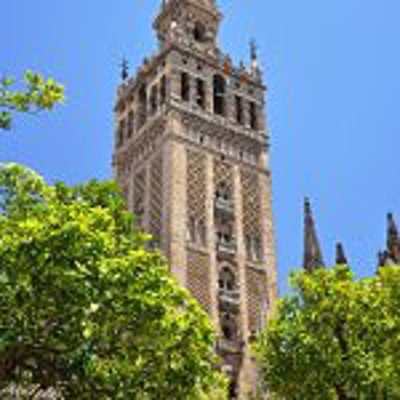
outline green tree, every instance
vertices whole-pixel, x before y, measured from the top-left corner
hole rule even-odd
[[[320,268],[312,274],[298,272],[291,279],[296,294],[281,300],[265,331],[260,338],[256,346],[265,383],[279,399],[319,399],[323,400],[336,399],[342,400],[349,399],[365,400],[400,399],[400,369],[399,365],[400,349],[400,268],[382,268],[377,277],[355,281],[347,266],[339,266],[331,269]]]
[[[64,90],[63,86],[57,83],[52,79],[46,79],[40,74],[27,71],[23,78],[25,88],[19,89],[15,88],[16,83],[14,79],[6,77],[0,80],[0,129],[10,129],[12,125],[12,119],[13,113],[36,113],[43,110],[50,110],[58,103],[64,101]]]
[[[4,166],[0,172],[0,391],[4,393],[13,386],[27,391],[52,389],[66,399],[204,399],[210,391],[219,393],[221,376],[215,372],[214,335],[206,313],[170,275],[165,262],[158,252],[146,250],[147,236],[135,229],[133,217],[125,211],[125,204],[114,183],[93,182],[74,188],[61,184],[50,186],[33,172],[19,166]]]

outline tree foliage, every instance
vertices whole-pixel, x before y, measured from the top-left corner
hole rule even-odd
[[[50,110],[58,103],[64,100],[64,87],[50,78],[46,79],[40,74],[27,71],[23,78],[25,87],[21,89],[15,89],[16,81],[8,76],[0,80],[0,129],[10,129],[12,125],[12,117],[13,113],[36,113],[43,110]]]
[[[358,281],[354,280],[351,272],[346,266],[338,266],[332,269],[321,268],[312,274],[301,272],[295,274],[292,279],[295,294],[280,301],[275,314],[268,323],[268,326],[257,344],[257,348],[265,383],[280,399],[319,399],[323,400],[336,399],[378,400],[383,399],[400,399],[400,268],[382,268],[376,277]]]
[[[126,204],[113,183],[92,182],[78,187],[68,187],[61,183],[51,186],[33,172],[18,166],[6,166],[0,170],[0,393],[13,385],[22,388],[53,389],[65,399],[204,399],[210,390],[219,393],[219,377],[214,370],[215,357],[213,332],[205,312],[170,276],[165,262],[158,252],[145,250],[146,236],[134,228],[133,217],[124,211]]]

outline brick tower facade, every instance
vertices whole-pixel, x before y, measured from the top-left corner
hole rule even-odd
[[[123,72],[124,83],[119,87],[116,108],[116,129],[113,165],[116,178],[127,197],[130,211],[134,212],[143,228],[153,236],[153,245],[159,247],[168,259],[173,273],[181,284],[189,289],[209,314],[220,336],[218,347],[224,369],[231,378],[231,398],[245,399],[249,393],[254,393],[256,384],[256,367],[251,355],[250,342],[263,324],[271,302],[277,295],[277,272],[271,200],[271,179],[265,109],[265,88],[257,61],[255,46],[251,46],[251,65],[235,67],[229,57],[221,53],[217,43],[219,26],[222,16],[213,0],[165,0],[153,25],[159,39],[159,50],[145,62],[131,79],[125,68]]]

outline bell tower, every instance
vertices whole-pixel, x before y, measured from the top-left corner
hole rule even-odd
[[[270,304],[277,297],[277,273],[272,208],[271,173],[269,162],[269,141],[266,123],[266,87],[258,64],[256,48],[252,43],[250,65],[235,66],[229,56],[221,52],[218,45],[218,33],[222,16],[213,0],[164,0],[154,25],[160,45],[155,54],[145,60],[131,78],[124,62],[123,81],[118,90],[115,112],[116,123],[113,165],[115,176],[128,200],[129,209],[136,215],[138,223],[153,237],[152,245],[160,248],[169,261],[172,272],[180,283],[188,289],[208,313],[219,335],[218,350],[221,357],[221,367],[231,379],[231,399],[248,399],[257,392],[257,370],[250,344],[265,323]]]

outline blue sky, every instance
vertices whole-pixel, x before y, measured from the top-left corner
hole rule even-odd
[[[400,220],[400,191],[398,166],[400,157],[400,25],[398,21],[400,2],[396,0],[245,0],[220,0],[219,4],[225,16],[220,37],[221,47],[237,61],[249,59],[248,43],[251,37],[256,38],[269,89],[268,94],[269,125],[272,135],[273,194],[279,256],[280,290],[285,291],[288,271],[302,262],[303,225],[302,208],[304,195],[310,196],[317,219],[318,230],[327,262],[333,263],[335,242],[339,239],[343,241],[353,268],[359,276],[370,275],[375,271],[377,251],[384,246],[385,214],[391,209]],[[119,64],[123,55],[127,57],[133,70],[157,46],[150,22],[158,11],[161,0],[131,0],[107,1],[2,0],[1,49],[0,72],[19,76],[27,67],[51,75],[66,85],[68,98],[65,105],[47,116],[17,119],[14,131],[0,136],[0,160],[20,162],[33,168],[50,180],[63,180],[73,184],[93,178],[106,179],[111,176],[111,160],[113,121],[112,109],[119,77]]]

